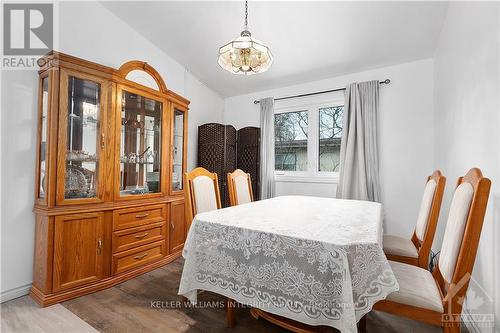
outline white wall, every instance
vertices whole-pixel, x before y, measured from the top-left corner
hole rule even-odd
[[[32,280],[34,225],[33,204],[36,146],[36,125],[37,73],[33,71],[2,71],[2,121],[1,125],[2,145],[2,179],[1,244],[1,296],[3,300],[21,295],[27,291]],[[198,80],[184,68],[97,2],[61,2],[59,6],[59,33],[58,48],[62,52],[116,68],[126,61],[136,59],[146,61],[159,71],[166,83],[167,87],[191,100],[189,115],[188,168],[193,168],[195,161],[198,124],[206,122],[221,122],[224,104],[223,99]]]
[[[249,126],[259,126],[259,106],[253,104],[253,100],[271,96],[278,97],[343,87],[349,82],[391,78],[391,84],[381,86],[380,99],[380,167],[382,187],[382,199],[385,209],[385,231],[389,233],[410,236],[413,230],[426,177],[433,169],[433,144],[434,140],[433,115],[433,59],[419,61],[362,72],[298,85],[227,98],[225,102],[224,121],[238,128]],[[335,197],[336,184],[276,182],[276,195],[297,194]],[[278,101],[275,107],[279,108],[282,102]]]
[[[498,2],[480,3],[450,2],[448,11],[435,56],[435,133],[436,145],[435,156],[436,166],[442,169],[448,180],[447,189],[444,199],[438,233],[434,245],[438,249],[441,243],[452,192],[457,178],[473,166],[481,168],[485,176],[491,179],[493,183],[473,274],[474,281],[469,289],[485,301],[481,307],[469,306],[471,313],[493,313],[493,305],[488,299],[500,300],[499,273],[500,261],[500,232],[499,219],[500,197],[499,191],[500,171],[499,157],[500,153],[499,64],[499,6]],[[498,303],[496,309],[496,332],[500,331],[500,313]],[[485,327],[480,327],[481,331],[487,332],[493,330]]]

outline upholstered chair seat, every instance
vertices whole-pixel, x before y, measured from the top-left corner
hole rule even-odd
[[[444,310],[439,290],[437,285],[432,275],[429,271],[419,267],[392,261],[389,261],[393,272],[400,286],[400,290],[392,293],[385,299],[396,303],[409,305],[442,313]]]
[[[411,239],[401,237],[394,235],[385,235],[383,239],[383,249],[386,255],[389,260],[401,262],[417,266],[424,268],[428,268],[429,256],[436,228],[446,179],[438,169],[432,175],[427,178],[414,231]]]
[[[393,235],[384,235],[383,240],[383,249],[386,254],[400,256],[415,258],[418,258],[418,253],[417,249],[411,240],[406,238]]]

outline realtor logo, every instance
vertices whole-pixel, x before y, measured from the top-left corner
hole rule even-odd
[[[23,3],[15,4],[4,4],[3,11],[3,20],[4,24],[3,29],[4,33],[3,38],[3,49],[4,56],[26,56],[43,55],[53,48],[53,4],[43,4],[37,3],[29,4]]]

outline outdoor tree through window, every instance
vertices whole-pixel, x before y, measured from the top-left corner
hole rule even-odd
[[[284,171],[307,171],[307,165],[308,117],[308,111],[299,111],[295,112],[289,112],[277,114],[275,116],[275,170]]]
[[[334,107],[319,108],[319,171],[337,172],[340,164],[340,148],[342,132],[342,122],[343,106],[336,106]]]

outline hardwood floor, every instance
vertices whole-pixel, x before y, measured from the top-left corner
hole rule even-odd
[[[177,291],[182,270],[183,260],[179,259],[172,263],[111,288],[43,309],[40,308],[27,296],[2,304],[1,310],[2,318],[2,332],[22,333],[33,332],[92,332],[115,333],[160,332],[174,333],[181,332],[201,332],[205,333],[218,332],[245,333],[276,332],[288,332],[263,320],[254,320],[245,308],[236,309],[236,326],[232,329],[227,329],[225,320],[224,297],[206,292],[199,293],[200,304],[208,306],[204,308],[179,307],[177,302],[183,302]],[[425,333],[442,332],[439,328],[378,312],[371,312],[367,319],[367,333]]]
[[[232,330],[226,330],[224,302],[225,298],[218,295],[206,292],[200,293],[199,298],[200,303],[208,306],[203,309],[199,309],[184,307],[179,308],[176,302],[185,302],[177,293],[182,270],[183,261],[179,259],[170,264],[109,289],[62,303],[65,307],[86,321],[102,333],[143,332],[235,332],[286,332],[285,330],[277,329],[269,323],[253,320],[246,309],[237,312],[237,326]],[[217,307],[207,307],[213,304]]]

